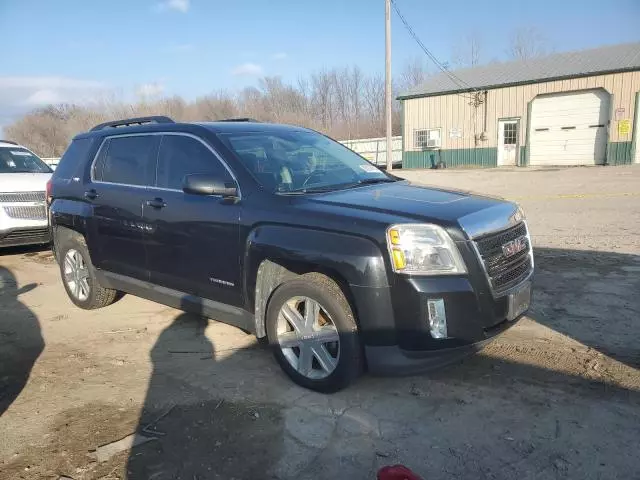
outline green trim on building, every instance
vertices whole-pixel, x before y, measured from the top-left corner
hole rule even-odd
[[[520,147],[520,153],[518,166],[527,166],[528,164],[528,157],[527,146],[525,145]]]
[[[612,165],[622,165],[629,164],[633,163],[633,145],[631,141],[627,141],[625,142],[610,142],[608,146],[608,151],[607,164]]]
[[[483,167],[497,167],[497,148],[472,148],[470,149],[430,150],[422,151],[407,151],[403,152],[403,168],[430,168],[434,167],[441,162],[445,163],[448,168],[468,166]]]
[[[532,100],[527,103],[527,111],[525,136],[524,157],[521,156],[521,162],[520,166],[528,166],[530,160],[529,156],[530,152],[530,139],[532,107],[533,102],[537,96],[535,96]]]

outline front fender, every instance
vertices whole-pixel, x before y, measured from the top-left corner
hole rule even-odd
[[[377,308],[380,315],[385,319],[385,323],[391,320],[391,306],[388,292],[389,288],[384,259],[381,251],[374,242],[366,238],[335,232],[284,226],[269,225],[257,227],[247,237],[244,261],[244,287],[249,309],[255,311],[256,319],[256,333],[259,337],[264,336],[264,318],[267,302],[272,291],[281,283],[296,275],[285,266],[304,265],[317,266],[318,270],[335,272],[347,283],[357,311],[360,317],[367,319],[366,323],[375,322],[371,310]]]
[[[350,285],[372,287],[388,287],[388,282],[383,254],[373,241],[365,238],[341,233],[287,226],[267,225],[254,228],[247,238],[244,269],[247,279],[255,279],[258,267],[264,259],[279,260],[317,265],[338,272]],[[256,286],[247,281],[248,292]]]

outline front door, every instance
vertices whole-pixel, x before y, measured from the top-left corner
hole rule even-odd
[[[215,174],[226,181],[234,182],[230,173],[208,145],[193,136],[167,133],[162,138],[158,158],[156,188],[150,190],[148,198],[155,206],[145,206],[145,221],[149,223],[147,251],[151,279],[152,283],[192,295],[236,306],[242,306],[242,278],[240,271],[239,221],[241,210],[240,204],[215,196],[205,196],[186,194],[182,191],[182,183],[185,175],[197,173]]]
[[[93,263],[98,267],[109,271],[143,280],[148,280],[148,271],[146,265],[145,237],[148,226],[143,219],[143,203],[149,196],[147,189],[154,183],[155,165],[160,135],[131,135],[129,136],[116,136],[106,139],[102,146],[98,157],[92,168],[91,181],[86,185],[84,194],[87,201],[91,202],[93,210],[88,231],[88,242]]]
[[[498,166],[513,166],[517,164],[517,160],[519,125],[519,120],[515,119],[508,120],[499,120],[498,127]]]

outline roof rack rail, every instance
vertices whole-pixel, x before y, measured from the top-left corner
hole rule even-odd
[[[9,140],[0,139],[0,143],[6,143],[16,145],[20,145],[17,142]]]
[[[238,118],[232,118],[217,120],[215,121],[226,122],[251,122],[260,123],[260,121],[249,117],[240,117]]]
[[[124,126],[136,125],[140,125],[148,123],[175,123],[175,121],[170,118],[166,116],[146,116],[113,121],[101,123],[93,127],[90,131],[96,131],[101,130],[107,128],[114,128]]]

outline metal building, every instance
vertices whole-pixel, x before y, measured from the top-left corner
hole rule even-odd
[[[400,96],[402,107],[403,167],[408,168],[430,168],[442,163],[447,166],[560,165],[628,164],[640,162],[640,116],[637,111],[640,99],[640,42],[551,55],[537,59],[493,64],[438,74],[416,89]]]

